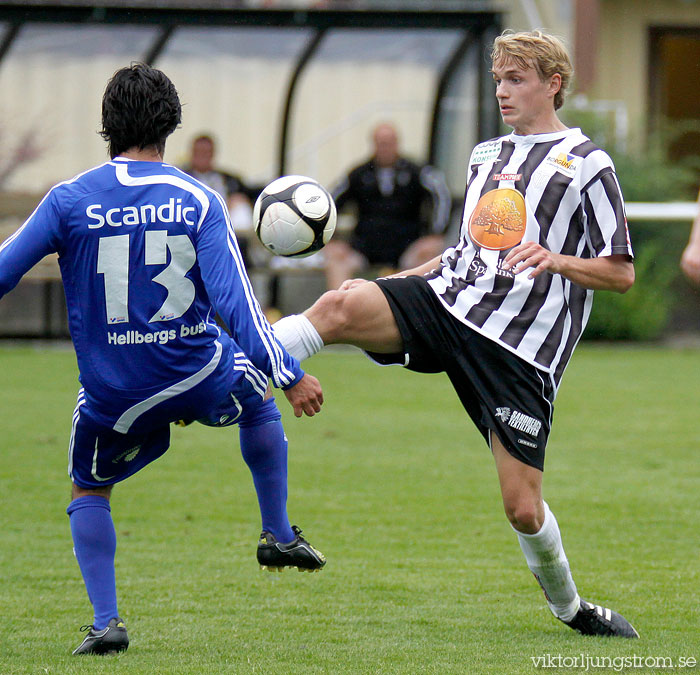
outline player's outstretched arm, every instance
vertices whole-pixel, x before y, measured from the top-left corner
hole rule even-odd
[[[442,254],[440,254],[432,259],[414,268],[388,275],[388,278],[397,278],[411,276],[421,276],[429,272],[438,267]],[[342,283],[338,290],[343,291],[347,291],[366,282],[366,279],[348,279]]]
[[[323,403],[323,395],[320,383],[317,378],[307,373],[294,386],[284,390],[285,395],[292,406],[296,417],[301,417],[304,413],[308,416],[313,416],[320,411]]]
[[[574,256],[555,253],[534,242],[523,242],[511,250],[504,260],[503,269],[511,269],[516,275],[529,270],[529,278],[534,278],[545,272],[561,275],[575,284],[591,290],[608,290],[623,293],[630,289],[635,279],[634,268],[629,256],[621,254],[585,259]]]
[[[438,267],[442,257],[442,253],[422,264],[410,269],[398,272],[389,277],[396,277],[421,276],[430,272]]]

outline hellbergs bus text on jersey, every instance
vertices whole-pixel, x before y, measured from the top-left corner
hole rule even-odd
[[[180,325],[179,332],[175,329],[166,329],[144,333],[134,330],[129,330],[124,333],[107,332],[108,345],[135,345],[155,343],[163,346],[174,339],[197,335],[206,331],[206,325],[203,320],[197,324],[191,325]]]
[[[119,227],[123,225],[136,225],[160,222],[160,223],[183,222],[189,225],[195,225],[195,221],[188,215],[196,212],[196,208],[192,206],[182,206],[182,199],[170,198],[167,203],[158,205],[150,204],[144,204],[138,207],[134,206],[115,207],[104,210],[102,204],[91,204],[86,207],[85,213],[89,220],[88,229],[97,229],[103,227],[105,223],[113,227]]]

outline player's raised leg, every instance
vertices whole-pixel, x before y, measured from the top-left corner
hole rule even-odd
[[[491,432],[491,445],[497,469],[506,514],[517,536],[528,565],[544,592],[549,608],[556,617],[572,628],[586,635],[613,636],[636,638],[639,634],[625,618],[609,609],[594,605],[581,599],[578,594],[564,549],[557,521],[541,494],[542,471],[524,463],[510,455],[496,435]]]
[[[285,317],[274,324],[275,334],[287,351],[301,361],[318,352],[324,345],[341,343],[354,345],[362,349],[379,353],[394,353],[402,350],[402,340],[392,312],[384,294],[374,282],[359,281],[348,290],[328,291],[301,315],[293,315]]]

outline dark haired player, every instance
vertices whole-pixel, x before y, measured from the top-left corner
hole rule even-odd
[[[74,413],[69,452],[69,474],[73,484],[69,513],[74,549],[94,612],[93,624],[75,654],[121,651],[128,647],[127,631],[117,609],[114,563],[116,539],[110,508],[111,488],[163,454],[169,446],[169,423],[179,420],[197,420],[214,427],[238,424],[243,457],[251,470],[261,510],[263,531],[257,553],[261,566],[320,570],[326,559],[308,544],[287,519],[287,445],[275,400],[267,394],[268,380],[283,390],[297,416],[319,412],[323,399],[319,381],[304,372],[276,339],[253,294],[222,197],[195,179],[163,162],[166,139],[181,122],[181,106],[175,87],[162,72],[141,63],[117,71],[106,87],[102,107],[102,133],[113,159],[51,189],[23,226],[0,247],[0,297],[12,289],[26,271],[47,254],[57,251],[67,300],[70,329],[76,351],[82,386]],[[231,331],[231,337],[220,330],[214,320],[217,311]]]
[[[350,343],[369,351],[381,363],[398,363],[419,372],[446,372],[467,412],[490,445],[495,461],[506,514],[517,536],[528,565],[542,587],[552,613],[571,628],[590,635],[637,637],[637,632],[622,615],[580,599],[562,543],[557,521],[542,497],[542,473],[556,390],[568,361],[586,325],[594,288],[625,292],[635,280],[622,197],[610,158],[577,129],[568,129],[557,117],[572,70],[569,57],[560,40],[537,31],[515,34],[508,31],[494,40],[492,68],[502,118],[515,132],[480,144],[471,153],[462,227],[458,244],[424,265],[376,282],[348,280],[337,290],[325,294],[305,314],[284,318],[273,327],[288,351],[302,359],[330,343]]]

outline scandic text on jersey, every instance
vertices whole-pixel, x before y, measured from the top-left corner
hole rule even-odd
[[[150,204],[145,204],[138,206],[129,206],[110,208],[102,215],[103,204],[91,204],[86,207],[85,213],[92,222],[88,222],[88,229],[95,229],[103,227],[106,223],[114,228],[124,225],[135,225],[159,222],[163,223],[174,222],[183,222],[189,225],[195,225],[195,221],[187,218],[190,213],[196,212],[195,207],[191,206],[182,207],[182,198],[170,198],[166,203],[158,205]]]

